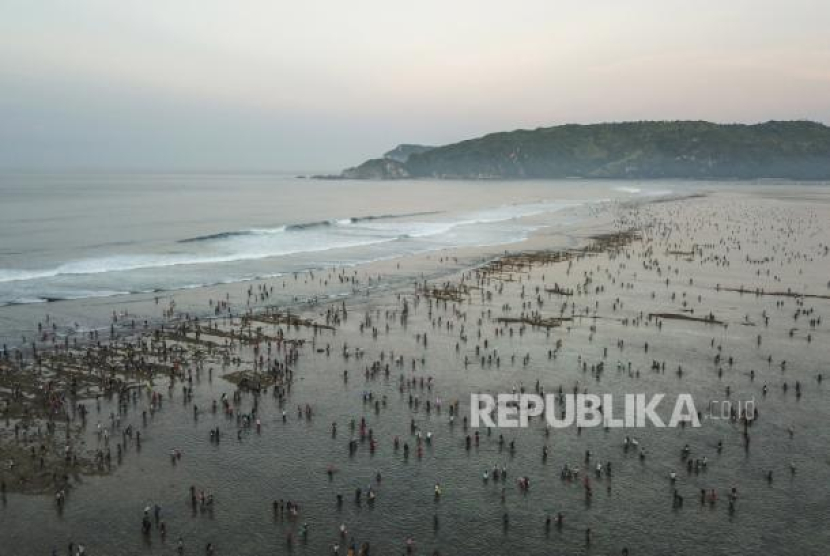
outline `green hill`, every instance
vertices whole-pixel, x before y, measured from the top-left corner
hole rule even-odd
[[[643,122],[568,125],[488,134],[482,137],[411,153],[404,160],[376,159],[345,171],[342,176],[359,179],[387,179],[417,177],[482,179],[567,178],[633,178],[745,179],[778,178],[810,180],[830,179],[830,127],[810,121],[772,121],[755,125],[719,124],[699,121]]]

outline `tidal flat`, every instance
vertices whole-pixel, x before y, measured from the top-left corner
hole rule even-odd
[[[83,545],[86,554],[416,554],[759,554],[821,554],[830,541],[825,522],[830,506],[830,398],[826,382],[830,347],[826,320],[830,299],[830,189],[785,184],[761,187],[701,188],[692,194],[606,200],[570,210],[581,217],[572,224],[546,226],[549,214],[522,214],[535,227],[524,241],[493,247],[461,245],[357,264],[334,265],[237,283],[162,293],[1,308],[18,328],[23,316],[34,317],[25,341],[7,344],[0,359],[0,481],[0,546],[15,547],[14,554],[73,554]],[[691,394],[701,415],[700,428],[552,428],[535,418],[527,428],[471,428],[471,393]],[[109,325],[79,329],[70,315],[104,315]],[[749,400],[758,412],[751,421],[739,410]],[[711,412],[727,403],[738,411]]]

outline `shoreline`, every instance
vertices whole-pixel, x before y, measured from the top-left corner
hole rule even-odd
[[[642,200],[626,203],[598,203],[606,214],[599,222],[588,222],[588,218],[552,236],[546,228],[537,229],[526,240],[501,246],[505,248],[501,254],[482,255],[488,248],[452,248],[423,254],[397,257],[341,268],[359,268],[368,276],[392,271],[391,265],[400,266],[402,260],[417,265],[430,266],[425,262],[437,257],[440,262],[432,267],[427,277],[422,270],[420,277],[409,284],[397,283],[385,288],[379,285],[339,297],[319,300],[312,303],[300,301],[288,305],[272,306],[265,304],[247,307],[240,313],[229,312],[231,325],[239,317],[242,330],[247,322],[263,322],[274,325],[303,326],[334,330],[332,326],[315,323],[312,318],[322,309],[339,305],[355,310],[373,305],[373,296],[406,295],[421,295],[438,299],[425,285],[439,281],[453,282],[468,273],[489,272],[501,262],[522,260],[530,266],[568,260],[572,257],[611,250],[636,238],[636,231],[615,232],[612,227],[616,217],[611,212],[618,206],[629,208],[658,200]],[[211,325],[226,320],[228,315],[212,316],[177,312],[153,320],[145,319],[143,326],[137,329],[134,315],[119,315],[119,320],[130,319],[132,325],[119,324],[110,326],[110,337],[101,340],[96,332],[106,332],[106,327],[87,329],[87,339],[75,337],[70,348],[69,336],[64,336],[56,345],[57,335],[53,335],[53,347],[63,345],[67,353],[93,349],[104,350],[143,342],[142,338],[161,336],[173,342],[186,345],[201,345],[211,351],[215,344],[200,344],[199,332],[187,329],[194,321],[199,329],[205,323],[209,334],[218,334],[219,330],[211,331]],[[77,484],[79,475],[107,475],[111,472],[104,469],[101,453],[91,458],[88,453],[79,455],[85,444],[80,433],[86,422],[82,413],[82,423],[73,425],[76,430],[70,433],[69,420],[65,425],[65,444],[75,459],[69,471],[56,459],[57,445],[47,452],[49,463],[42,465],[39,474],[34,466],[26,468],[33,476],[32,482],[25,485],[6,486],[4,491],[26,494],[47,494],[55,490],[63,491]],[[18,366],[43,368],[43,348],[36,348],[32,346],[4,346],[9,357],[0,359],[0,386],[10,386],[7,375],[13,372],[9,362],[13,360]],[[112,373],[117,385],[100,389],[92,396],[89,390],[86,396],[73,396],[72,421],[75,417],[75,410],[86,402],[116,395],[119,389],[141,388],[142,379],[135,383],[124,369]],[[36,425],[39,431],[43,422],[52,423],[52,418],[45,414],[37,416],[12,411],[7,403],[1,416],[9,427],[10,419],[22,424],[26,430]],[[237,371],[221,377],[237,387],[254,378],[249,371]],[[221,286],[245,286],[258,288],[276,278],[265,278]],[[1,458],[19,459],[23,452],[10,451],[8,446],[0,446]],[[42,387],[42,383],[30,383],[22,392],[26,398]],[[330,271],[335,269],[316,268],[294,273],[295,277]],[[55,359],[45,365],[47,369],[60,368],[64,356],[56,354]],[[571,246],[549,246],[552,237],[566,240]],[[192,289],[203,299],[210,287]],[[48,479],[48,473],[65,472],[62,479]],[[262,388],[272,387],[278,382],[272,379],[260,383]],[[180,290],[166,292],[158,298],[173,298]],[[251,340],[256,343],[270,338],[263,336]],[[440,268],[445,259],[452,268]],[[49,336],[43,336],[40,344],[47,344]],[[683,200],[689,196],[677,196],[670,200]],[[94,378],[86,385],[91,388]],[[197,339],[187,336],[194,333]],[[511,246],[523,248],[510,250]],[[171,331],[183,326],[178,332]]]
[[[286,282],[294,277],[329,271],[334,268],[355,270],[365,276],[381,273],[396,281],[398,286],[404,285],[404,281],[427,275],[435,279],[473,267],[512,249],[522,249],[528,245],[535,245],[536,239],[548,235],[544,227],[533,231],[524,239],[517,242],[488,246],[450,247],[412,254],[403,253],[385,258],[333,267],[317,266],[226,283],[209,284],[184,288],[142,292],[118,293],[108,296],[57,300],[40,303],[17,303],[0,306],[0,321],[34,323],[47,314],[58,320],[76,319],[84,313],[98,314],[98,325],[81,327],[82,331],[105,330],[109,327],[109,308],[120,314],[123,309],[141,319],[159,317],[153,306],[158,298],[159,302],[173,300],[185,311],[208,316],[204,307],[199,307],[207,297],[243,296],[246,289],[265,283]],[[569,243],[593,229],[604,230],[608,224],[608,220],[592,223],[594,205],[615,205],[617,202],[593,201],[574,208],[567,208],[553,214],[558,218],[572,211],[586,212],[576,224],[556,224],[562,229],[554,241]],[[28,342],[36,331],[34,325],[0,333],[0,339],[12,349]],[[328,294],[328,301],[332,301],[364,295],[366,291],[377,291],[377,285],[351,291],[334,291]],[[285,307],[301,307],[308,304],[308,299],[315,295],[307,288],[300,287],[294,297],[299,299],[284,301]],[[75,335],[69,326],[64,324],[63,334]],[[540,218],[531,216],[523,219],[532,222]],[[20,342],[21,333],[27,338],[27,342]],[[635,204],[652,200],[632,200]],[[449,261],[462,261],[450,266]],[[543,245],[529,248],[547,248]],[[399,263],[405,263],[402,271]],[[321,298],[320,303],[328,302]]]
[[[585,528],[594,531],[596,551],[614,553],[628,545],[647,555],[677,545],[692,549],[711,533],[776,531],[797,554],[821,539],[775,526],[774,516],[795,504],[822,504],[810,483],[828,475],[822,456],[829,435],[820,425],[830,417],[819,356],[828,336],[824,323],[828,235],[823,218],[830,213],[830,198],[782,202],[768,196],[721,193],[620,206],[573,228],[542,228],[519,246],[485,258],[476,250],[435,253],[358,268],[317,270],[287,278],[287,289],[324,292],[328,282],[354,284],[358,294],[314,304],[273,303],[282,281],[245,284],[234,297],[208,296],[219,304],[218,315],[189,314],[184,304],[158,306],[171,314],[158,328],[118,316],[112,342],[104,331],[81,347],[39,346],[40,363],[27,365],[26,404],[55,400],[55,434],[35,432],[49,417],[30,412],[25,439],[16,444],[7,425],[0,436],[20,448],[11,457],[28,458],[29,445],[48,447],[43,471],[36,457],[10,475],[41,473],[39,481],[7,487],[5,518],[14,524],[40,515],[44,523],[44,539],[18,538],[30,547],[67,537],[105,553],[116,542],[131,554],[170,545],[158,531],[113,534],[79,525],[79,516],[106,511],[121,532],[135,528],[142,507],[162,506],[172,539],[181,534],[189,546],[210,542],[223,551],[279,550],[282,545],[311,555],[331,548],[340,522],[385,553],[394,553],[405,536],[416,535],[421,546],[467,553],[507,538],[526,552],[554,539],[563,549],[580,552]],[[760,418],[750,424],[739,417],[705,421],[701,429],[567,429],[551,432],[535,420],[525,429],[469,429],[470,394],[521,391],[604,394],[682,392],[697,401],[755,399]],[[663,528],[682,518],[689,525],[657,547],[625,532],[647,517]],[[50,481],[51,472],[64,470],[65,423],[63,407],[69,414],[71,452],[84,462],[68,483]],[[279,499],[299,502],[296,516],[281,518]],[[203,503],[191,493],[192,512],[187,511],[189,485],[217,502]],[[493,465],[510,469],[510,480],[488,475]],[[78,397],[49,397],[70,388],[74,378]],[[563,516],[563,528],[533,528]],[[315,533],[298,543],[306,521]],[[373,509],[401,518],[379,520]],[[433,514],[450,528],[432,528]],[[348,502],[356,488],[361,500]],[[436,483],[446,494],[433,496]]]

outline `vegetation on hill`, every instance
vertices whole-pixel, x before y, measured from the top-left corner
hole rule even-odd
[[[830,127],[810,121],[772,121],[760,124],[718,124],[700,121],[642,122],[569,125],[495,133],[449,145],[407,152],[405,157],[375,159],[345,171],[343,177],[362,179],[386,179],[416,177],[456,178],[628,178],[755,179],[759,178],[830,179]]]

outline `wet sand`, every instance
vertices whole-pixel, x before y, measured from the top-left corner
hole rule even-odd
[[[95,312],[114,315],[111,329],[72,333],[71,311],[87,312],[90,304],[63,307],[17,350],[9,346],[0,373],[3,418],[0,477],[5,484],[0,539],[38,555],[84,544],[88,554],[174,554],[180,537],[187,554],[205,553],[209,542],[216,554],[330,553],[369,543],[373,554],[467,554],[557,551],[580,554],[681,554],[820,553],[829,541],[823,523],[830,506],[825,487],[830,475],[826,362],[830,354],[825,316],[830,300],[830,197],[825,187],[796,191],[774,187],[755,194],[740,189],[651,203],[609,204],[578,227],[545,229],[498,257],[486,249],[455,250],[355,267],[315,271],[240,285],[141,298],[128,307],[97,300]],[[471,392],[547,391],[692,394],[700,411],[711,401],[755,399],[756,421],[704,418],[701,428],[548,430],[540,419],[523,429],[474,430],[465,426]],[[141,532],[144,507],[161,507],[159,520],[149,511],[149,532]],[[493,466],[508,473],[495,481]]]

